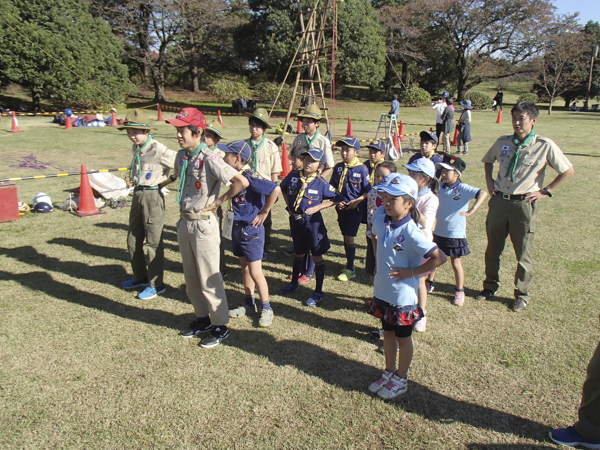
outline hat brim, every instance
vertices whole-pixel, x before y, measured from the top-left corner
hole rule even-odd
[[[175,119],[171,119],[165,120],[166,123],[172,125],[176,127],[182,127],[191,126],[193,125],[180,119],[174,118]],[[201,128],[203,127],[198,127]]]
[[[144,126],[146,125],[136,124],[124,124],[118,127],[117,126],[117,130],[133,129],[150,130],[151,130],[151,126],[150,125]]]
[[[223,138],[222,132],[218,130],[217,129],[210,126],[207,126],[206,130],[209,130],[215,133],[219,138]]]
[[[306,155],[310,156],[313,161],[320,162],[322,165],[323,163],[321,159],[315,159],[313,155],[310,154],[310,152],[304,152],[299,155],[302,157],[304,157]]]
[[[273,128],[272,127],[269,123],[262,118],[261,117],[249,112],[244,112],[246,113],[243,113],[246,117],[253,118],[260,121],[261,122],[269,129]]]
[[[423,131],[419,133],[420,140],[427,141],[438,143],[428,132],[424,131]]]
[[[460,102],[460,105],[464,107],[464,108],[469,110],[473,109],[473,106],[469,106],[465,104],[462,102]]]
[[[327,122],[327,119],[324,117],[320,117],[308,114],[304,114],[300,113],[302,114],[297,114],[296,118],[299,120],[304,119],[302,118],[312,119],[317,121],[321,123],[323,123]]]
[[[383,186],[374,186],[373,189],[377,192],[384,192],[396,197],[407,195],[416,200],[417,199],[410,194],[400,189],[391,186],[385,185]]]

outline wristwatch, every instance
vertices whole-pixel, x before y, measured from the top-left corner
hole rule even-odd
[[[552,197],[552,194],[548,188],[546,188],[548,187],[544,188],[540,191],[545,195],[549,197],[549,198]]]

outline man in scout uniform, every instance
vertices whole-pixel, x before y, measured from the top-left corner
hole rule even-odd
[[[506,237],[510,234],[518,264],[516,272],[513,310],[518,311],[523,310],[530,301],[528,293],[533,271],[532,264],[532,250],[534,239],[538,201],[552,196],[552,192],[574,173],[573,166],[554,142],[535,133],[534,126],[538,119],[539,111],[535,103],[523,101],[516,104],[511,111],[514,135],[500,137],[483,158],[487,188],[491,196],[486,223],[488,243],[485,255],[485,264],[486,278],[483,284],[484,288],[476,298],[480,300],[489,299],[495,294],[499,286],[500,257],[504,249]],[[545,171],[548,164],[559,174],[549,185],[543,186]],[[495,181],[493,177],[493,164],[499,161],[499,170]]]
[[[117,129],[127,131],[128,138],[133,142],[133,158],[130,168],[130,179],[134,187],[128,230],[127,244],[134,277],[122,283],[122,287],[126,289],[146,288],[137,295],[141,299],[150,299],[165,292],[163,279],[164,265],[163,229],[165,218],[165,199],[160,189],[170,183],[169,172],[174,166],[176,153],[154,139],[150,134],[151,129],[147,115],[141,110],[136,109],[128,113],[122,126]]]
[[[248,181],[235,170],[226,164],[218,154],[207,147],[203,140],[203,134],[207,126],[203,114],[195,108],[183,108],[175,118],[165,121],[177,128],[178,142],[182,149],[177,153],[175,167],[175,178],[180,177],[176,198],[176,203],[180,204],[181,218],[177,225],[178,242],[182,258],[187,293],[194,308],[197,319],[190,324],[189,328],[179,334],[184,337],[191,337],[210,332],[202,341],[200,345],[205,348],[214,347],[228,336],[227,324],[229,320],[227,300],[219,267],[219,256],[220,235],[218,222],[214,213],[221,204],[248,186]],[[218,197],[221,184],[231,182],[231,187],[224,195]]]
[[[268,113],[264,108],[259,108],[251,112],[244,113],[249,119],[249,125],[250,137],[245,141],[250,145],[252,152],[250,159],[248,162],[252,170],[260,174],[265,179],[270,180],[276,183],[282,170],[281,158],[278,146],[272,141],[266,138],[265,131],[271,127],[268,122]],[[271,243],[271,238],[272,224],[271,213],[270,211],[264,223],[265,233],[263,259],[266,259],[268,250]]]
[[[304,131],[297,136],[292,145],[291,152],[294,155],[294,149],[299,146],[311,148],[321,148],[325,154],[324,169],[321,175],[324,179],[332,172],[334,165],[333,155],[330,141],[320,133],[318,128],[320,123],[326,122],[326,119],[322,116],[320,108],[314,104],[307,107],[305,111],[297,115],[298,120],[301,120]]]

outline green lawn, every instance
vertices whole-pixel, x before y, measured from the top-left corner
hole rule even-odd
[[[383,369],[384,359],[367,335],[378,323],[364,311],[372,291],[360,261],[365,253],[363,230],[358,233],[358,277],[346,284],[335,280],[344,263],[342,242],[333,208],[324,212],[333,247],[327,255],[326,299],[322,308],[309,309],[301,303],[310,295],[313,284],[286,298],[275,293],[286,283],[292,260],[282,254],[290,239],[282,200],[274,208],[274,245],[263,267],[271,290],[275,321],[269,329],[258,328],[257,321],[246,317],[231,321],[231,337],[215,349],[201,349],[196,339],[184,340],[176,334],[194,318],[186,296],[175,227],[178,217],[173,191],[167,198],[165,295],[143,302],[119,286],[131,274],[125,242],[129,209],[108,210],[105,216],[81,219],[58,210],[49,215],[26,215],[19,221],[0,224],[0,317],[0,448],[339,448],[500,449],[557,448],[546,436],[551,427],[570,425],[575,420],[587,363],[598,341],[600,251],[598,245],[596,195],[589,193],[600,169],[600,151],[595,143],[600,114],[556,112],[550,118],[543,113],[535,131],[558,142],[575,166],[575,175],[540,206],[531,304],[520,314],[510,310],[515,263],[510,241],[503,261],[502,287],[494,301],[478,302],[471,297],[481,288],[484,266],[486,204],[469,220],[467,233],[472,254],[464,259],[467,299],[463,308],[452,306],[453,276],[449,263],[440,269],[428,306],[428,332],[414,335],[415,354],[409,374],[409,391],[396,402],[386,403],[368,394],[366,387]],[[81,163],[92,169],[127,167],[131,160],[126,134],[112,128],[64,130],[42,118],[20,118],[21,134],[10,134],[10,120],[0,123],[1,178],[78,170]],[[498,136],[511,133],[510,114],[498,126],[495,113],[475,111],[465,183],[484,188],[482,156]],[[356,119],[376,120],[389,109],[389,103],[347,102],[330,106],[336,117],[352,117],[356,137],[372,138],[377,124]],[[78,177],[17,182],[19,199],[30,203],[36,192],[47,192],[57,204],[68,198],[67,190],[79,186]],[[242,303],[241,273],[234,257],[228,251],[226,287],[230,306]],[[247,137],[246,118],[224,115],[226,141]],[[402,121],[434,125],[435,114],[430,108],[401,108]],[[30,154],[52,166],[40,171],[10,167]],[[176,149],[174,129],[157,121],[154,135],[162,142]],[[347,120],[336,121],[333,135],[345,135]],[[429,127],[406,125],[407,134]]]

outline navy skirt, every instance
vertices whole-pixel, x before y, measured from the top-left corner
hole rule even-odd
[[[454,238],[446,238],[433,234],[433,242],[437,244],[438,248],[442,251],[449,257],[459,258],[465,256],[469,255],[471,253],[468,247],[468,243],[466,239]]]

